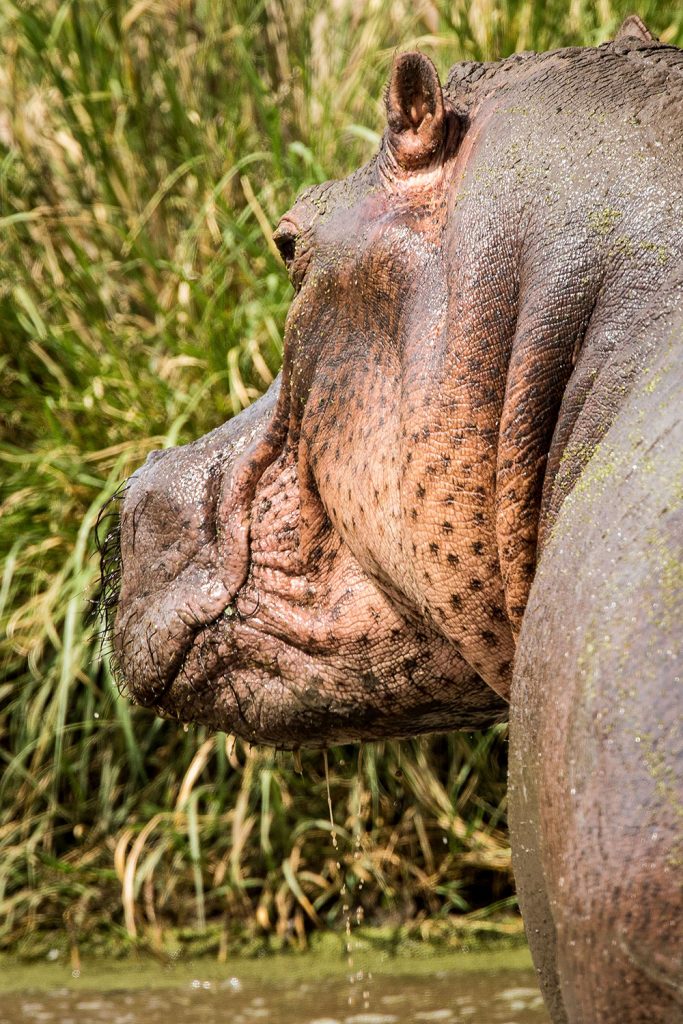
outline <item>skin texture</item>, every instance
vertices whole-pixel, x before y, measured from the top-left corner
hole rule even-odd
[[[514,864],[532,953],[553,1022],[669,1022],[681,1013],[681,764],[680,711],[683,503],[683,223],[683,52],[655,42],[638,19],[628,19],[614,44],[454,67],[443,91],[432,63],[417,53],[397,57],[387,95],[387,129],[378,156],[350,178],[316,187],[301,196],[274,233],[297,291],[287,319],[283,374],[262,402],[193,445],[153,455],[128,483],[121,517],[122,584],[113,632],[117,660],[132,697],[164,714],[237,732],[251,740],[290,747],[487,725],[511,717],[510,797]]]

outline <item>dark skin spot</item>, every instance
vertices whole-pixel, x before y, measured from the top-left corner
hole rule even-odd
[[[481,555],[484,549],[484,545],[482,541],[477,541],[472,544],[472,549],[475,555]]]
[[[438,555],[439,549],[439,545],[435,542],[430,542],[429,547],[430,553],[434,556]]]
[[[413,521],[417,520],[417,512],[416,508],[412,508],[410,514]]]
[[[452,522],[448,521],[444,521],[442,525],[443,532],[448,535],[452,534],[453,530]]]
[[[483,584],[481,580],[477,578],[470,579],[469,585],[471,590],[476,591],[481,591],[483,588]]]
[[[511,669],[511,661],[504,661],[499,667],[499,676],[507,676]]]
[[[491,609],[491,615],[494,621],[500,622],[504,622],[506,617],[503,609],[498,606],[493,606]]]
[[[489,647],[496,647],[498,644],[498,639],[496,635],[492,631],[488,630],[483,630],[480,637],[484,640],[485,644]]]
[[[462,599],[460,595],[456,593],[452,593],[450,597],[450,601],[451,605],[454,609],[459,610],[462,606]]]
[[[422,500],[426,494],[426,490],[420,482],[417,486],[416,491],[417,497]]]
[[[447,561],[449,565],[453,566],[457,566],[459,563],[459,559],[458,555],[450,551],[447,556]]]

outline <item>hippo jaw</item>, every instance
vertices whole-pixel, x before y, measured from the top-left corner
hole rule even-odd
[[[348,740],[403,736],[448,727],[475,728],[506,718],[507,706],[475,673],[444,638],[407,608],[392,600],[368,577],[329,522],[311,523],[321,507],[314,497],[307,507],[298,481],[295,453],[288,445],[247,489],[241,471],[252,467],[253,450],[243,438],[272,427],[279,411],[271,394],[249,409],[250,424],[235,420],[192,445],[153,454],[129,481],[121,508],[122,587],[113,635],[116,657],[131,699],[169,717],[194,721],[280,747],[318,746]],[[248,494],[249,543],[242,569],[222,557],[227,506],[238,521],[236,504]],[[229,493],[240,479],[242,494]],[[307,530],[314,546],[305,551]]]

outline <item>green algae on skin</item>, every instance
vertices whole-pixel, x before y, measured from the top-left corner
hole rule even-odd
[[[605,207],[591,213],[588,218],[589,225],[593,231],[600,235],[605,235],[610,233],[614,228],[623,215],[621,211],[610,207]]]

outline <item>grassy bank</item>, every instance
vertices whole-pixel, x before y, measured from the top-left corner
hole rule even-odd
[[[382,127],[382,94],[394,48],[418,45],[444,70],[457,59],[492,59],[516,50],[602,42],[635,6],[665,40],[683,43],[683,14],[677,2],[429,2],[324,0],[320,4],[202,0],[158,2],[0,0],[0,665],[0,946],[29,950],[60,932],[73,950],[94,939],[162,948],[170,932],[184,942],[205,935],[223,949],[236,937],[300,944],[312,927],[344,926],[344,885],[366,919],[397,921],[467,915],[474,928],[514,902],[505,828],[505,729],[372,747],[333,751],[331,789],[340,849],[333,846],[321,756],[306,755],[300,775],[292,761],[192,727],[187,733],[121,701],[97,640],[88,604],[98,594],[93,529],[99,508],[150,449],[187,441],[239,411],[265,389],[278,369],[289,289],[269,231],[303,185],[350,172],[373,153]]]
[[[175,987],[190,984],[199,975],[202,980],[220,982],[225,980],[227,971],[223,963],[207,957],[194,958],[176,949],[177,954],[160,968],[159,960],[142,954],[118,960],[84,957],[75,971],[68,958],[57,956],[53,950],[49,961],[30,963],[0,954],[0,993],[71,988],[80,991],[96,990],[100,992]],[[412,938],[400,930],[390,934],[384,929],[363,929],[354,939],[354,960],[359,969],[374,976],[413,977],[429,976],[440,970],[465,975],[531,969],[529,948],[523,943],[455,950],[445,943]],[[301,952],[269,953],[264,971],[264,955],[229,957],[229,973],[237,976],[240,982],[256,982],[260,985],[290,986],[302,981],[346,978],[348,974],[348,956],[343,938],[330,932],[312,934],[308,950]]]

